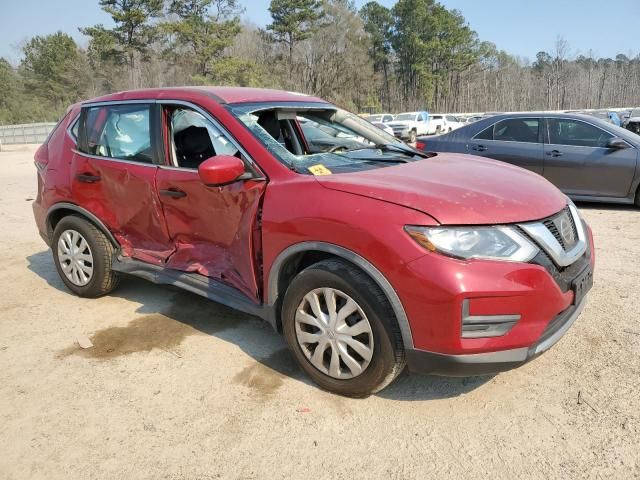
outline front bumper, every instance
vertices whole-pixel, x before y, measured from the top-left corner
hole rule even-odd
[[[406,350],[407,365],[410,371],[416,373],[460,377],[493,374],[509,370],[520,366],[532,360],[549,349],[562,338],[582,312],[586,301],[586,297],[580,304],[569,307],[549,323],[538,342],[531,346],[499,351],[473,354],[443,354],[414,349]]]
[[[541,254],[529,263],[489,261],[460,261],[437,254],[428,254],[403,266],[393,280],[401,287],[397,289],[408,316],[412,335],[412,345],[405,350],[409,370],[418,373],[457,376],[481,375],[509,370],[532,360],[555,344],[572,325],[584,307],[584,299],[576,299],[572,284],[589,268],[593,269],[595,262],[592,233],[587,226],[587,251],[569,267],[559,268],[545,255]],[[476,335],[465,326],[491,322],[502,322],[495,335]]]
[[[406,127],[407,128],[399,129],[393,129],[393,133],[396,138],[403,139],[408,139],[410,136],[410,128]]]

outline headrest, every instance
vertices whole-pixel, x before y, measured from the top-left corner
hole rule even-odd
[[[258,121],[259,125],[276,140],[280,139],[281,134],[280,125],[275,111],[267,111],[260,114]]]

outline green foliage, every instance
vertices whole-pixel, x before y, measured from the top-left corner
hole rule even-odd
[[[14,122],[18,123],[21,119],[16,116],[19,104],[20,84],[20,78],[12,66],[4,58],[0,58],[0,124],[9,124]]]
[[[320,2],[317,0],[271,0],[269,11],[272,17],[272,23],[267,26],[267,30],[271,31],[276,42],[287,44],[289,51],[289,59],[291,64],[293,56],[294,45],[310,37],[314,29],[316,23],[320,17]]]
[[[35,97],[39,98],[50,108],[60,114],[69,104],[81,98],[87,84],[87,71],[84,67],[85,60],[84,55],[78,48],[74,40],[69,35],[60,32],[51,35],[33,37],[23,48],[24,57],[19,67],[24,83],[25,90]]]
[[[370,38],[370,46],[369,55],[373,62],[375,72],[382,71],[390,61],[391,48],[391,33],[393,26],[393,19],[390,10],[374,1],[371,1],[363,6],[360,11],[360,15],[364,23],[364,28]]]
[[[185,55],[195,63],[198,77],[206,77],[211,75],[213,71],[213,65],[221,59],[225,49],[231,46],[235,38],[241,30],[239,16],[241,12],[237,0],[172,0],[169,7],[168,13],[176,18],[163,24],[163,30],[172,37],[169,49],[166,54],[180,55],[183,60]]]
[[[447,111],[467,111],[595,108],[636,104],[640,93],[640,58],[621,54],[613,58],[595,58],[592,53],[570,60],[566,42],[558,37],[552,53],[540,52],[532,64],[499,50],[491,42],[480,42],[459,11],[447,9],[436,0],[398,0],[391,9],[371,0],[357,11],[353,0],[270,0],[271,23],[264,30],[241,22],[242,4],[252,7],[250,0],[94,0],[113,18],[113,26],[95,25],[79,29],[90,39],[86,51],[78,47],[71,37],[61,32],[29,39],[23,48],[23,58],[17,67],[0,58],[0,124],[56,120],[72,102],[110,92],[133,88],[193,84],[212,84],[282,88],[320,96],[357,111],[379,109],[393,112],[420,109]]]
[[[230,57],[221,59],[212,65],[212,73],[206,77],[195,76],[194,81],[200,85],[222,85],[248,87],[277,87],[274,84],[269,82],[269,78],[261,67],[254,62],[244,59]]]
[[[137,86],[139,82],[136,73],[136,62],[138,58],[148,62],[152,43],[158,39],[159,29],[150,22],[163,14],[164,0],[99,0],[100,7],[111,16],[116,27],[108,29],[101,25],[79,29],[82,33],[90,37],[91,41],[90,46],[92,61],[96,64],[126,65],[129,71],[132,86]]]

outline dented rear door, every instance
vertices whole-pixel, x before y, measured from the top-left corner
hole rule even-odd
[[[72,158],[71,173],[72,194],[75,202],[101,219],[121,244],[124,255],[160,265],[173,250],[155,185],[159,162],[156,141],[157,109],[154,103],[137,103],[97,104],[84,107],[81,114],[78,147]]]

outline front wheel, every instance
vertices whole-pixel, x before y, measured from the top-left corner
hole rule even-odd
[[[401,372],[405,364],[404,351],[398,325],[392,310],[383,292],[365,273],[346,262],[336,259],[319,262],[305,269],[295,277],[285,294],[282,310],[282,323],[285,339],[302,369],[322,388],[343,395],[354,397],[364,397],[383,389]]]

